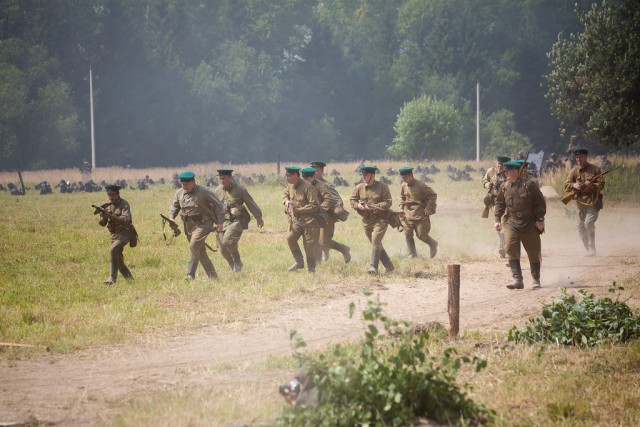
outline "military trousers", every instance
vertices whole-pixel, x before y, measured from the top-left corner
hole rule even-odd
[[[221,237],[221,242],[223,246],[227,248],[231,246],[236,245],[239,241],[243,232],[243,228],[241,222],[238,220],[233,222],[228,222],[228,221],[224,223],[223,233]]]
[[[592,206],[584,207],[580,206],[578,213],[578,222],[577,224],[578,230],[581,236],[586,235],[591,236],[595,235],[595,223],[598,218],[599,214],[599,210]]]
[[[129,232],[124,230],[111,234],[110,256],[111,266],[117,266],[117,270],[125,277],[130,277],[131,273],[124,262],[124,258],[123,254],[124,248],[130,241],[130,237]],[[115,280],[117,273],[116,271],[111,271],[111,278]]]
[[[430,219],[428,217],[420,221],[410,220],[406,220],[404,224],[404,229],[403,231],[406,239],[413,238],[414,232],[417,238],[422,241],[426,243],[431,227]]]
[[[387,230],[388,226],[388,222],[384,219],[380,218],[380,219],[373,220],[369,219],[363,222],[365,233],[368,239],[372,244],[373,249],[381,252],[383,249],[382,241]]]
[[[315,220],[307,224],[295,223],[290,224],[289,230],[286,236],[287,242],[290,249],[295,259],[295,254],[300,252],[298,241],[302,236],[303,239],[303,245],[306,256],[308,260],[311,259],[315,260],[317,255],[316,251],[319,243],[320,226],[319,228],[318,224]]]
[[[203,267],[208,275],[215,274],[215,270],[211,261],[206,251],[206,239],[211,232],[214,225],[211,220],[202,222],[198,224],[189,219],[185,226],[186,235],[189,242],[189,249],[190,253],[188,274],[194,275],[199,262]]]
[[[507,224],[504,228],[505,243],[507,258],[510,260],[520,260],[521,252],[521,243],[527,253],[530,263],[541,263],[541,243],[540,234],[535,227],[532,230],[530,227],[523,231],[516,230]]]

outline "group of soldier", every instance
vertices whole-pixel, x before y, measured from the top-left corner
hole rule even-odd
[[[541,287],[540,279],[541,259],[541,235],[545,229],[546,201],[540,190],[537,180],[526,173],[527,165],[526,160],[511,161],[508,156],[496,156],[496,166],[489,169],[483,179],[483,185],[489,191],[484,200],[485,208],[482,217],[488,217],[488,208],[494,207],[495,221],[494,225],[499,237],[498,251],[501,258],[507,258],[513,279],[506,287],[510,289],[524,289],[524,283],[520,260],[521,246],[526,250],[529,261],[533,289]],[[564,189],[578,205],[577,229],[588,256],[596,256],[595,231],[595,223],[602,208],[602,191],[605,185],[604,174],[600,168],[587,161],[588,149],[577,147],[573,151],[576,165],[570,170],[564,184]]]

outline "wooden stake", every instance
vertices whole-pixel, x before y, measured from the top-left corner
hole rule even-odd
[[[455,264],[453,265],[448,265],[448,303],[449,325],[449,338],[457,338],[459,331],[459,315],[460,293],[460,265]]]

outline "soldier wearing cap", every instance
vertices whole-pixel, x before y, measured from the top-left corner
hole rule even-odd
[[[179,213],[183,222],[185,234],[189,242],[190,256],[185,280],[189,281],[194,279],[198,265],[201,264],[209,278],[218,278],[214,265],[206,254],[206,238],[215,228],[218,233],[223,230],[224,209],[222,203],[214,193],[203,186],[195,184],[195,174],[191,172],[183,172],[178,177],[182,187],[176,191],[168,215],[173,220]]]
[[[328,260],[330,249],[338,250],[343,256],[345,263],[349,263],[351,258],[349,246],[337,243],[333,238],[335,233],[335,224],[339,221],[346,221],[349,215],[349,211],[345,210],[342,198],[334,186],[323,178],[324,170],[326,163],[319,161],[312,161],[311,166],[315,171],[315,180],[326,185],[330,196],[330,201],[325,203],[325,207],[328,221],[326,226],[321,228],[320,233],[320,243],[322,247],[322,260]]]
[[[235,182],[232,176],[233,169],[217,169],[220,180],[220,184],[214,191],[223,204],[224,208],[224,222],[220,250],[222,255],[234,272],[240,272],[243,266],[238,248],[238,243],[242,234],[244,229],[247,229],[251,218],[249,212],[256,218],[257,226],[261,229],[264,225],[261,210],[247,190],[241,185]]]
[[[316,216],[320,208],[317,193],[312,185],[300,177],[301,168],[297,166],[289,166],[284,168],[287,184],[282,194],[283,204],[289,220],[289,227],[287,235],[287,242],[295,261],[287,270],[294,271],[304,268],[304,259],[297,240],[302,237],[309,272],[315,272],[316,264],[316,252],[319,241],[319,224]]]
[[[100,213],[99,225],[107,227],[110,233],[111,244],[110,249],[110,277],[103,282],[108,285],[112,285],[116,282],[119,271],[126,280],[133,279],[132,275],[124,261],[123,251],[125,246],[131,242],[134,247],[137,242],[137,236],[132,225],[132,218],[130,206],[128,202],[120,197],[120,186],[108,184],[104,186],[110,202],[102,206],[103,210]]]
[[[323,257],[324,250],[328,254],[329,249],[334,249],[338,251],[342,254],[345,263],[349,263],[351,259],[350,248],[333,240],[335,224],[338,220],[334,211],[336,203],[335,197],[331,193],[329,184],[316,178],[316,169],[311,167],[301,169],[302,177],[313,186],[317,193],[320,208],[318,217],[320,229],[319,236],[319,240],[316,252],[316,258],[318,263]],[[324,260],[329,259],[327,255]]]
[[[383,247],[382,242],[388,226],[388,216],[392,203],[392,197],[388,185],[375,180],[377,167],[374,165],[365,165],[360,168],[362,175],[362,182],[355,187],[350,198],[351,206],[361,215],[365,233],[372,245],[371,262],[368,274],[377,274],[379,262],[381,261],[387,272],[394,271],[394,265]]]
[[[544,231],[544,219],[546,212],[546,202],[536,183],[519,176],[520,163],[516,161],[504,163],[505,173],[507,180],[502,186],[496,199],[495,210],[495,228],[499,231],[504,229],[507,255],[514,282],[506,287],[510,289],[523,289],[524,285],[520,261],[521,242],[527,253],[529,260],[534,289],[540,288],[541,248],[540,234]],[[503,228],[502,217],[506,212],[506,219]]]
[[[436,209],[437,193],[431,188],[413,177],[413,167],[406,166],[400,168],[399,172],[403,182],[401,189],[400,196],[401,200],[400,204],[404,217],[404,232],[407,246],[409,253],[409,258],[417,258],[417,252],[414,237],[414,232],[418,239],[426,243],[430,249],[430,257],[432,258],[437,254],[438,242],[429,235],[431,227],[430,216],[436,213]]]
[[[578,207],[578,229],[580,237],[589,256],[596,256],[595,235],[595,223],[599,215],[599,211],[602,207],[601,198],[601,192],[605,185],[604,177],[602,176],[595,180],[594,177],[602,172],[600,168],[587,161],[588,150],[584,148],[576,148],[573,152],[575,156],[576,166],[570,170],[564,185],[564,190],[568,192],[575,192],[575,197]]]
[[[511,161],[510,157],[499,155],[496,158],[496,165],[488,169],[482,180],[483,185],[488,191],[483,200],[485,207],[481,216],[488,219],[490,208],[494,207],[496,198],[500,188],[506,180],[506,177],[504,173],[504,163]],[[498,252],[501,258],[504,258],[506,254],[504,247],[504,233],[501,231],[497,231],[499,239]]]

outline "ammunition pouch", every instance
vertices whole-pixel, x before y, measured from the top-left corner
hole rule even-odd
[[[130,224],[129,229],[130,236],[129,245],[131,248],[135,248],[138,245],[139,241],[138,233],[133,224]]]
[[[326,213],[323,209],[319,209],[314,215],[317,221],[319,226],[322,228],[326,227],[328,224],[328,217]]]
[[[340,221],[342,222],[346,221],[349,215],[349,212],[344,209],[343,206],[336,206],[333,210],[333,212]]]
[[[186,214],[180,213],[180,216],[183,222],[188,222],[186,221],[191,220],[197,223],[201,223],[203,220],[203,215],[201,214]]]
[[[389,226],[400,231],[404,230],[403,229],[403,225],[402,222],[400,218],[401,213],[389,210],[387,214],[387,219]]]

